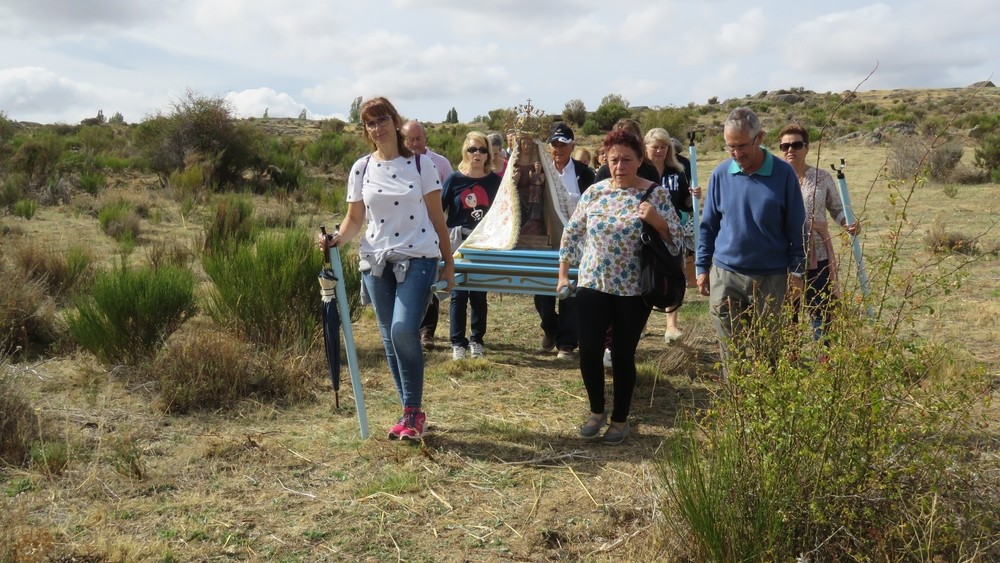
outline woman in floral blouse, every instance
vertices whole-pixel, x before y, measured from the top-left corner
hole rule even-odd
[[[646,221],[657,230],[674,254],[681,252],[682,238],[681,225],[666,189],[636,175],[645,153],[643,142],[633,133],[623,130],[612,130],[603,141],[611,177],[592,186],[584,192],[571,218],[564,228],[561,244],[558,289],[568,286],[570,265],[578,265],[577,301],[578,309],[580,370],[590,403],[590,414],[579,433],[585,438],[598,438],[609,416],[605,404],[603,355],[605,334],[610,325],[615,327],[612,349],[613,390],[614,398],[609,427],[602,437],[605,444],[620,444],[629,433],[628,417],[636,379],[635,350],[651,310],[639,295],[639,270],[642,222]],[[657,186],[645,201],[640,202],[649,186]]]

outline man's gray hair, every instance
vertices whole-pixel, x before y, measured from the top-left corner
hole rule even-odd
[[[724,124],[724,129],[731,131],[748,131],[753,138],[760,132],[761,128],[760,122],[758,117],[749,107],[738,107],[730,112]]]
[[[503,148],[503,139],[501,135],[497,133],[491,133],[487,135],[488,142],[489,140],[490,145],[494,146],[498,148]]]

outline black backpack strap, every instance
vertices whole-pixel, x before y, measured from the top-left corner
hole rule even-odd
[[[655,183],[651,183],[650,187],[648,188],[644,194],[640,199],[640,203],[648,199],[648,198],[651,194],[655,188],[659,187],[659,185]]]

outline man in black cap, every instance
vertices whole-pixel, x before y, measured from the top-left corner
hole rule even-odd
[[[575,298],[570,297],[560,301],[557,314],[556,307],[556,300],[555,296],[536,295],[533,299],[541,320],[541,327],[544,333],[541,348],[546,352],[558,347],[558,357],[564,359],[571,358],[577,345]],[[574,208],[582,193],[595,182],[595,174],[593,169],[572,157],[575,147],[575,140],[573,130],[562,121],[553,126],[548,141],[551,158]]]

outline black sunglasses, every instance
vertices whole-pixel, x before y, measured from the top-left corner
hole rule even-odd
[[[782,152],[786,152],[790,149],[796,150],[801,150],[807,144],[802,141],[796,141],[792,143],[783,143],[779,144],[779,147]]]
[[[481,154],[488,154],[490,150],[486,147],[475,147],[471,146],[466,149],[466,152],[470,153],[474,153],[478,152]]]

